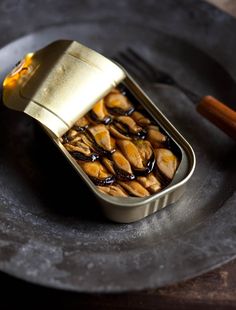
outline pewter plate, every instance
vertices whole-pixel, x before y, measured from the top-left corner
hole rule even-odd
[[[193,104],[180,92],[173,88],[156,84],[150,84],[142,80],[143,88],[194,148],[197,158],[196,170],[188,185],[185,196],[177,203],[139,222],[131,224],[117,224],[107,221],[100,212],[96,201],[67,162],[33,120],[22,114],[0,106],[0,270],[28,281],[56,288],[85,292],[117,292],[165,286],[198,275],[234,258],[236,254],[236,190],[236,150],[235,143],[198,115]],[[77,40],[109,56],[113,56],[131,46],[151,62],[166,70],[185,85],[202,94],[211,94],[229,103],[236,100],[235,86],[236,70],[236,42],[235,38],[236,22],[229,16],[200,1],[186,0],[178,1],[168,0],[163,3],[156,1],[134,3],[134,1],[109,3],[103,0],[103,6],[92,0],[82,6],[75,1],[56,1],[53,14],[39,12],[39,18],[30,22],[28,29],[23,20],[22,27],[15,26],[15,33],[10,29],[7,36],[3,35],[2,44],[28,31],[52,24],[56,25],[22,37],[5,46],[0,50],[1,68],[1,79],[26,52],[33,51],[56,39],[65,38]],[[28,16],[38,8],[27,6],[24,13]],[[7,26],[7,17],[5,23],[1,20],[3,32]],[[66,20],[59,26],[63,15]],[[14,7],[7,16],[14,14]]]

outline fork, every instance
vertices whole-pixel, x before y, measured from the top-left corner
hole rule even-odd
[[[120,52],[117,57],[113,58],[116,62],[120,64],[132,74],[140,81],[145,80],[150,83],[156,83],[163,84],[175,87],[184,93],[193,103],[197,105],[197,111],[202,115],[227,134],[232,138],[236,140],[236,112],[215,98],[211,96],[206,96],[202,97],[197,94],[191,90],[180,84],[171,76],[166,72],[159,69],[146,60],[135,51],[131,48],[127,48],[126,52]]]

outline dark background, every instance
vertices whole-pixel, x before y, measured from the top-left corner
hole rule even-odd
[[[45,288],[22,281],[1,273],[0,277],[1,285],[1,295],[0,306],[2,309],[23,307],[28,308],[41,309],[50,305],[51,306],[66,309],[70,308],[89,309],[123,309],[127,308],[134,309],[186,309],[190,307],[193,309],[197,309],[201,307],[205,309],[234,309],[236,306],[236,281],[235,277],[236,269],[236,262],[231,262],[223,267],[214,271],[192,280],[173,286],[157,290],[153,290],[123,294],[112,294],[108,295],[96,294],[91,295],[66,292]],[[9,42],[25,34],[50,25],[73,22],[78,19],[83,20],[92,21],[97,13],[94,9],[95,1],[32,1],[18,0],[4,1],[2,0],[0,4],[0,11],[1,15],[0,22],[1,35],[0,40],[0,46],[3,46]],[[108,1],[97,1],[99,7],[104,7],[101,17],[116,15],[116,9],[112,10],[111,5],[107,5]],[[116,6],[123,7],[123,13],[119,18],[125,22],[131,13],[126,11],[125,1],[117,1]],[[142,10],[139,4],[141,1],[130,1],[134,10],[142,14]],[[178,22],[178,0],[176,1],[176,11],[171,13],[175,22]],[[198,6],[203,13],[206,6],[197,0],[192,4]],[[155,1],[147,1],[146,10],[153,10]],[[91,6],[90,15],[87,14],[89,5]],[[161,5],[157,5],[157,8],[161,9]],[[188,35],[183,33],[183,37]],[[172,1],[167,1],[167,4]]]
[[[27,283],[21,280],[17,280],[7,275],[1,274],[1,309],[18,309],[22,307],[22,309],[48,309],[48,307],[63,309],[89,309],[93,310],[98,309],[110,310],[129,309],[145,310],[168,309],[180,310],[189,309],[193,310],[198,309],[214,310],[235,309],[236,301],[236,281],[235,277],[236,271],[236,262],[231,262],[223,267],[191,280],[181,283],[177,285],[156,290],[152,290],[119,294],[82,294],[55,290],[42,287]]]

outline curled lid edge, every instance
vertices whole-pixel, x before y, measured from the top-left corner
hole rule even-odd
[[[27,54],[23,59],[6,77],[3,83],[3,102],[8,107],[26,113],[44,125],[58,137],[62,136],[68,129],[70,129],[76,120],[88,112],[96,102],[106,95],[110,90],[122,81],[125,77],[124,71],[114,63],[105,57],[91,49],[88,48],[76,41],[60,40],[52,43],[34,53]]]

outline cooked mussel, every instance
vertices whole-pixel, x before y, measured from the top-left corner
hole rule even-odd
[[[166,139],[167,139],[165,135],[160,132],[159,127],[152,125],[150,126],[148,126],[147,133],[147,140],[151,142],[152,146],[155,148],[160,147],[165,143]]]
[[[112,158],[114,165],[113,163],[113,168],[115,172],[117,179],[124,180],[131,180],[135,179],[135,177],[132,171],[131,166],[128,160],[124,157],[122,153],[118,151],[117,151],[113,153]]]
[[[143,167],[142,157],[141,156],[137,148],[134,143],[128,140],[118,140],[117,143],[120,149],[123,154],[129,161],[134,168],[142,169]]]
[[[161,188],[161,183],[156,177],[153,173],[150,173],[150,174],[146,176],[142,176],[137,178],[137,182],[138,180],[142,186],[146,188],[149,192],[154,193],[158,192]]]
[[[98,186],[98,188],[102,193],[117,197],[127,197],[128,195],[125,191],[121,186],[117,184],[112,184],[114,185],[104,186]]]
[[[98,102],[97,102],[89,113],[89,117],[91,118],[92,122],[98,123],[102,123],[106,125],[110,123],[112,119],[109,115],[107,111],[104,103],[104,99],[102,99]]]
[[[127,97],[123,95],[119,92],[111,92],[111,93],[107,95],[104,99],[105,104],[107,109],[111,114],[116,115],[129,115],[134,111],[134,107],[129,101]]]
[[[146,140],[136,140],[138,141],[134,141],[134,143],[136,147],[138,150],[143,162],[146,164],[149,161],[153,154],[153,151],[152,146],[150,142]]]
[[[109,129],[110,132],[112,136],[118,139],[120,139],[131,140],[131,136],[129,136],[127,132],[124,131],[119,129],[118,126],[115,125],[114,122],[110,124]]]
[[[85,116],[82,117],[76,121],[73,127],[73,131],[74,130],[78,132],[83,132],[89,125],[89,121],[87,117]]]
[[[131,117],[127,116],[119,116],[114,119],[111,126],[113,134],[118,138],[125,138],[144,139],[146,136],[146,132],[142,127],[138,126],[134,120]],[[115,132],[114,130],[115,128]],[[118,135],[117,133],[118,131]]]
[[[155,163],[155,157],[150,144],[148,141],[143,141],[143,144],[142,141],[143,140],[132,142],[128,140],[119,140],[118,139],[117,144],[126,158],[128,159],[132,166],[134,174],[137,176],[141,176],[146,175],[152,171],[154,167]]]
[[[131,116],[135,122],[139,125],[143,127],[145,127],[151,124],[151,123],[150,119],[149,119],[142,114],[142,113],[138,111],[134,111]]]
[[[171,150],[171,144],[167,142],[169,138],[147,117],[140,107],[136,111],[125,95],[118,89],[114,88],[105,98],[100,100],[85,116],[80,118],[74,125],[62,138],[62,142],[69,153],[76,159],[78,163],[102,193],[117,197],[145,197],[158,192],[163,188],[168,185],[175,175],[178,165],[178,160]]]
[[[168,180],[171,180],[174,176],[175,173],[178,166],[178,161],[176,157],[173,153],[173,152],[168,149],[162,148],[158,148],[154,150],[157,166],[162,175]]]
[[[82,142],[77,142],[76,145],[65,143],[64,145],[67,150],[75,159],[85,161],[90,161],[92,162],[98,159],[99,157],[99,155],[90,151],[92,150],[84,143]]]
[[[93,126],[81,133],[81,137],[84,143],[86,144],[92,149],[96,152],[103,156],[111,156],[112,154],[115,150],[115,140],[111,137],[109,132],[105,125],[103,124],[98,124],[100,125]]]
[[[102,186],[109,185],[113,184],[115,180],[115,177],[109,173],[105,167],[98,161],[93,161],[95,162],[82,162],[80,163],[82,168],[90,178],[96,186],[97,185]]]
[[[62,137],[63,144],[64,143],[71,143],[71,141],[77,137],[78,133],[76,130],[72,129],[71,129],[65,133]]]
[[[100,124],[89,128],[90,133],[92,134],[97,144],[105,150],[110,151],[112,151],[114,148],[114,139],[113,141],[108,130],[104,124]]]
[[[144,165],[144,168],[138,168],[134,169],[134,172],[136,176],[145,176],[149,174],[149,173],[153,171],[155,164],[155,157],[153,153],[150,159],[147,163],[145,167]]]
[[[144,168],[140,169],[135,169],[135,172],[136,176],[143,176],[147,175],[153,171],[155,164],[155,158],[153,150],[150,142],[146,140],[136,140],[138,141],[134,141],[134,143],[137,148],[142,159],[143,164]]]
[[[103,163],[108,170],[109,171],[114,175],[115,175],[117,179],[125,181],[135,179],[135,176],[132,171],[129,161],[123,156],[121,152],[117,151],[113,153],[111,159],[105,158],[103,158]]]
[[[141,197],[150,196],[150,194],[147,189],[146,189],[138,182],[134,180],[134,181],[123,182],[121,181],[118,182],[127,192],[136,197]]]

